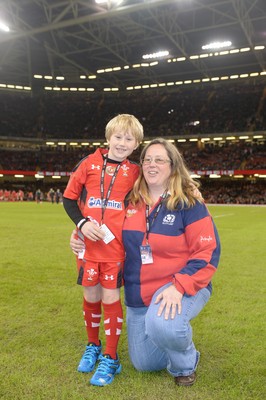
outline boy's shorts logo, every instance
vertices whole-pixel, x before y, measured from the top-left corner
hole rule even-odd
[[[87,270],[88,277],[87,279],[91,281],[92,281],[94,276],[98,274],[97,273],[93,268]]]

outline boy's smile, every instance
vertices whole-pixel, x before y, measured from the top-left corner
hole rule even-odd
[[[110,138],[109,142],[109,146],[108,157],[109,158],[116,161],[120,161],[120,162],[124,160],[137,148],[138,144],[135,137],[134,137],[130,131],[126,131],[126,132],[118,130],[114,132]]]

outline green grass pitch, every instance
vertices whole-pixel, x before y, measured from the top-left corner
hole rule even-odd
[[[1,230],[0,253],[0,323],[1,327],[0,342],[0,398],[4,400],[44,399],[49,400],[117,399],[134,400],[142,399],[229,400],[266,399],[265,345],[266,341],[265,316],[266,207],[232,206],[209,206],[221,238],[222,256],[218,270],[213,280],[214,292],[209,302],[201,314],[192,322],[196,347],[201,353],[196,385],[189,388],[178,388],[166,371],[155,373],[141,373],[134,370],[128,358],[127,349],[126,327],[125,323],[119,346],[119,355],[123,366],[122,373],[116,377],[112,385],[101,388],[89,386],[89,375],[77,373],[76,368],[85,346],[86,338],[82,314],[82,289],[76,285],[76,272],[75,261],[69,247],[69,238],[73,225],[60,205],[28,203],[0,203],[0,226]]]

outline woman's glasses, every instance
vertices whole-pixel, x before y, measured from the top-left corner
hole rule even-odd
[[[141,164],[143,165],[147,165],[151,164],[152,160],[153,161],[157,164],[160,165],[164,165],[166,163],[171,163],[171,160],[170,159],[166,159],[159,157],[151,158],[153,157],[144,157],[146,158],[142,159]]]

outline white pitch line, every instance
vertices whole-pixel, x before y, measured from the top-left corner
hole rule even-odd
[[[229,213],[227,214],[223,214],[215,216],[213,216],[213,218],[217,218],[231,216],[236,215],[233,213]]]

